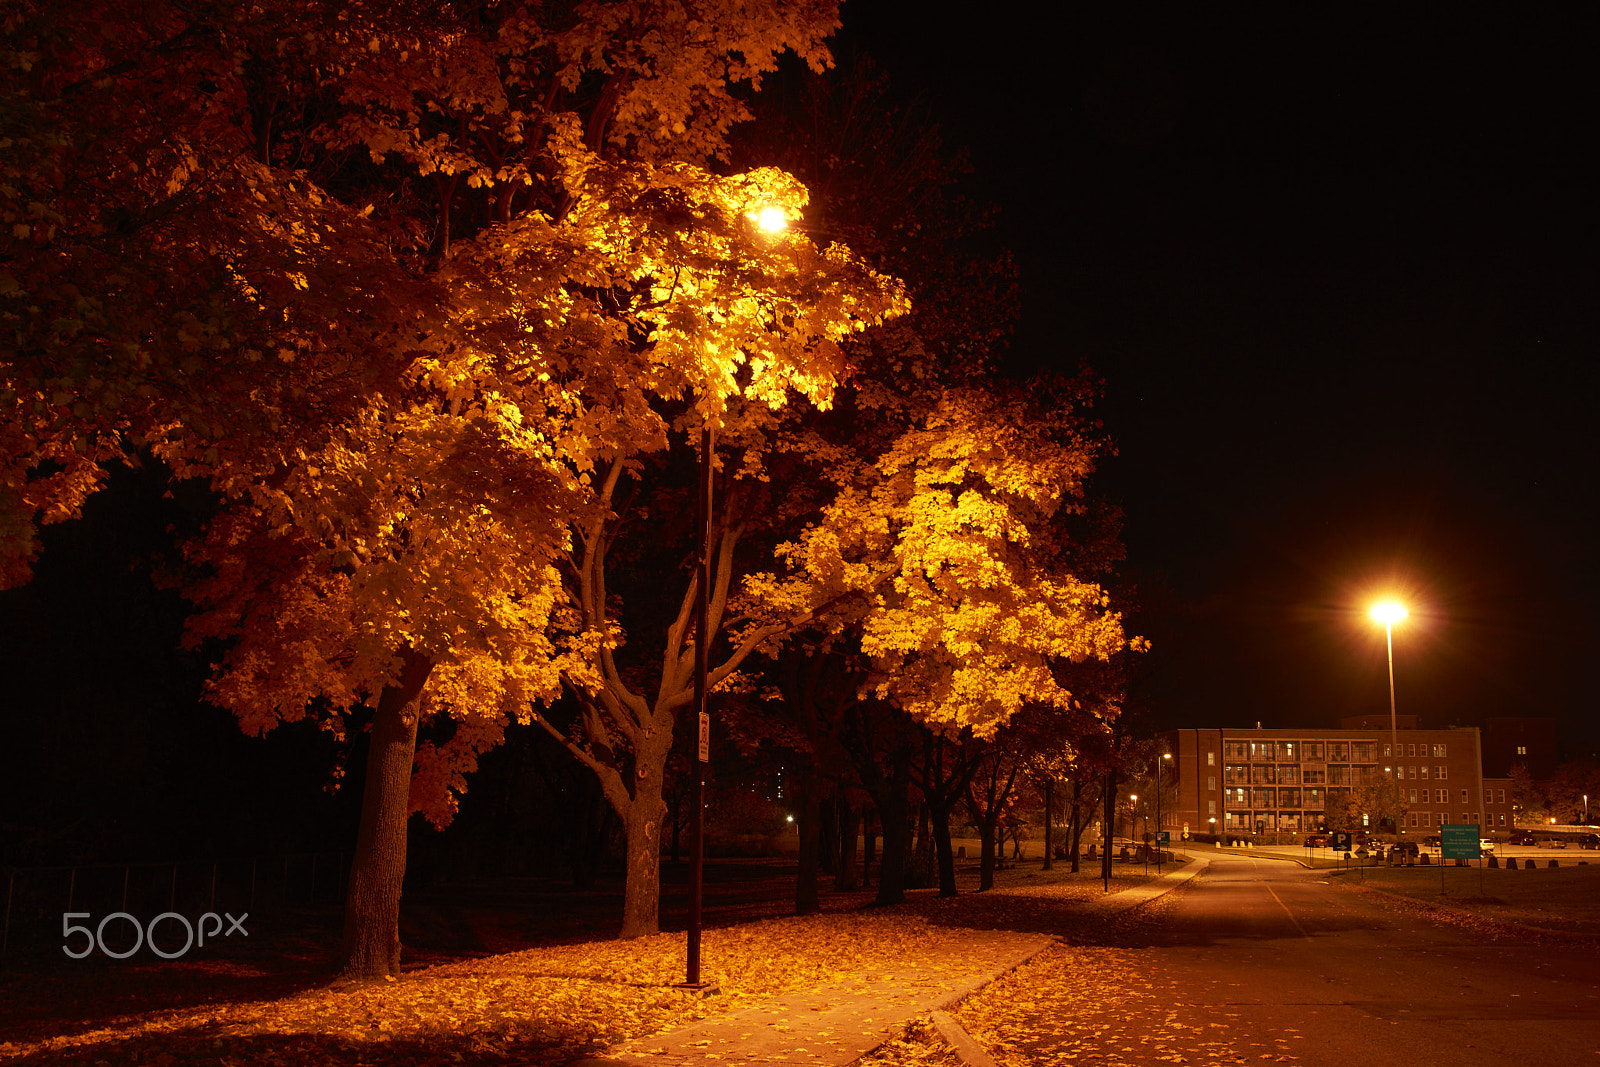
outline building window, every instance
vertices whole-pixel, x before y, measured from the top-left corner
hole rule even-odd
[[[1447,766],[1436,766],[1435,771],[1435,776],[1437,780],[1445,780],[1447,777]]]
[[[1385,759],[1390,758],[1391,753],[1390,746],[1386,744],[1382,748],[1382,754]]]
[[[1213,815],[1216,813],[1216,800],[1208,800],[1208,814]]]
[[[1279,742],[1278,758],[1287,761],[1292,761],[1296,759],[1295,752],[1295,743],[1291,741]]]
[[[1409,801],[1414,804],[1417,803],[1417,790],[1413,788],[1409,792]]]
[[[1500,813],[1498,817],[1498,821],[1500,825],[1504,826],[1506,823],[1506,816],[1504,813]]]
[[[1411,743],[1408,747],[1408,755],[1412,757],[1416,757],[1416,745]]]
[[[1418,813],[1410,813],[1409,817],[1410,821],[1410,826],[1414,828],[1418,826]]]
[[[1504,789],[1498,789],[1496,792],[1497,798],[1496,802],[1503,805],[1506,801]]]
[[[1520,745],[1516,747],[1516,753],[1521,756],[1527,755],[1527,750],[1526,746]]]
[[[1343,742],[1329,743],[1329,760],[1336,762],[1347,762],[1349,758],[1348,754],[1349,750],[1348,743]]]
[[[1432,746],[1432,755],[1439,758],[1444,758],[1446,755],[1446,745],[1442,744],[1436,744]]]
[[[1417,776],[1417,769],[1415,765],[1412,765],[1407,768],[1407,777],[1414,780]]]
[[[1424,764],[1420,769],[1420,777],[1425,781],[1428,777],[1428,767]]]
[[[1215,776],[1208,776],[1208,791],[1215,791],[1217,787],[1217,781]]]
[[[1323,758],[1323,742],[1306,742],[1302,744],[1302,758],[1308,760],[1321,761]]]
[[[1437,792],[1436,803],[1442,805],[1448,803],[1447,799],[1446,790],[1440,788]]]
[[[1208,755],[1207,766],[1215,766],[1215,751],[1208,751]]]
[[[1461,789],[1461,802],[1464,804],[1468,802],[1468,789]]]

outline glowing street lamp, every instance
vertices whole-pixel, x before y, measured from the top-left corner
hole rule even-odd
[[[1393,759],[1397,761],[1399,754],[1394,679],[1392,633],[1393,625],[1405,619],[1408,615],[1407,608],[1395,601],[1385,601],[1372,606],[1370,614],[1373,619],[1384,624],[1387,644],[1391,714],[1391,749],[1393,753]],[[1397,781],[1399,775],[1391,768],[1391,781]],[[1396,818],[1397,830],[1399,820],[1397,814]]]
[[[701,957],[703,910],[704,809],[705,764],[709,762],[710,719],[707,707],[709,631],[709,591],[711,566],[713,506],[713,456],[715,440],[708,413],[701,432],[699,484],[695,500],[695,522],[699,541],[696,571],[694,702],[699,741],[692,796],[690,863],[691,873],[686,979],[681,988],[702,992],[715,989],[714,984],[701,980]],[[747,213],[761,231],[771,236],[782,232],[788,225],[788,216],[782,208],[770,204]]]

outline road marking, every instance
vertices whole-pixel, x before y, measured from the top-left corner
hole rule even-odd
[[[1276,893],[1268,882],[1263,884],[1273,898],[1283,909],[1290,920],[1302,937],[1310,940],[1309,936],[1287,906]]]

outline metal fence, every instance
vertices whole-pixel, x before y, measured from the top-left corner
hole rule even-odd
[[[29,958],[62,956],[65,927],[76,922],[65,916],[88,914],[87,928],[92,930],[108,916],[125,915],[122,926],[143,924],[169,913],[183,918],[170,920],[158,933],[162,938],[181,937],[183,919],[197,925],[204,915],[270,915],[291,908],[342,903],[349,873],[349,854],[325,852],[217,860],[40,867],[3,867],[4,916],[0,926],[0,965]],[[127,939],[127,929],[113,929],[110,936]]]

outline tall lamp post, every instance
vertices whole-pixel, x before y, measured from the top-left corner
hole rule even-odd
[[[1407,609],[1396,601],[1384,601],[1371,607],[1371,617],[1385,626],[1388,663],[1391,729],[1391,761],[1390,776],[1391,786],[1394,791],[1393,806],[1396,830],[1400,830],[1398,808],[1399,804],[1398,767],[1399,753],[1394,678],[1392,631],[1393,625],[1405,619],[1408,615]]]
[[[704,799],[705,766],[709,762],[710,724],[707,701],[708,652],[712,636],[709,632],[709,593],[713,544],[713,459],[715,439],[708,411],[701,432],[699,462],[699,483],[695,508],[697,547],[695,624],[694,704],[698,747],[691,798],[690,855],[690,901],[686,949],[686,980],[678,987],[701,993],[714,992],[717,984],[702,979],[701,962],[703,911]],[[788,218],[782,209],[771,205],[750,213],[748,217],[760,231],[772,237],[787,228]]]
[[[1163,830],[1162,807],[1161,770],[1164,761],[1171,760],[1171,753],[1162,753],[1156,764],[1156,781],[1157,789],[1156,794],[1157,828],[1156,832],[1157,842],[1157,862],[1158,876],[1161,872],[1162,858],[1160,847],[1160,836]]]

